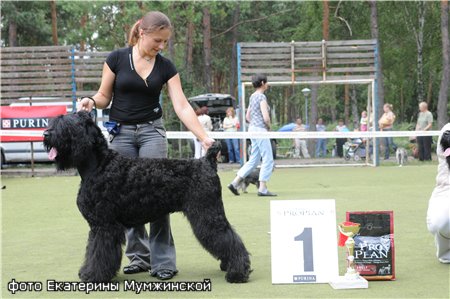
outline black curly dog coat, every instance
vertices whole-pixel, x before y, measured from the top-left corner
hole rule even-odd
[[[122,257],[122,246],[125,242],[125,228],[144,224],[155,220],[166,214],[174,212],[183,212],[190,223],[195,235],[204,248],[220,261],[220,269],[226,272],[226,281],[234,283],[241,283],[247,281],[251,272],[249,254],[243,243],[226,218],[221,195],[221,184],[217,172],[217,154],[220,150],[220,143],[213,144],[204,158],[187,160],[128,158],[110,150],[100,129],[85,111],[55,118],[44,133],[44,144],[50,156],[54,158],[58,169],[63,170],[76,167],[82,179],[77,199],[78,208],[90,226],[85,261],[79,271],[80,280],[92,282],[106,282],[111,280],[119,270]]]
[[[444,132],[441,138],[441,140],[440,144],[442,148],[443,151],[446,151],[449,147],[450,149],[450,130],[448,130]],[[447,156],[446,159],[446,161],[448,165],[448,166],[450,170],[450,156]]]

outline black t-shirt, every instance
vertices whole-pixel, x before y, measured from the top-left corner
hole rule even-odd
[[[171,61],[157,53],[155,63],[152,71],[146,79],[147,85],[135,70],[132,57],[132,47],[129,47],[116,50],[110,53],[106,60],[106,63],[115,75],[115,79],[113,89],[113,98],[110,113],[110,119],[114,121],[131,124],[143,123],[160,118],[162,115],[162,109],[159,102],[160,93],[164,84],[177,74],[177,70]]]

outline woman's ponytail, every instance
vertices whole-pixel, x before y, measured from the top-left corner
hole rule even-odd
[[[133,46],[137,44],[139,37],[139,31],[142,20],[143,19],[139,19],[133,26],[130,31],[129,35],[128,44],[129,46]]]

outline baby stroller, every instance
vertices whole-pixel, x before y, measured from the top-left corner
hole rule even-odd
[[[362,139],[360,138],[352,138],[343,145],[343,153],[345,161],[348,161],[353,158],[354,161],[358,161],[362,159],[360,158],[365,158],[366,153],[365,151],[365,147]]]

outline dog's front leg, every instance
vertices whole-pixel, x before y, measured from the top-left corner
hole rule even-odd
[[[88,239],[86,247],[85,258],[84,262],[80,269],[78,274],[79,278],[83,281],[87,281],[88,280],[87,278],[91,276],[89,273],[90,269],[89,268],[90,264],[88,260],[89,260],[89,252],[91,251],[90,247],[92,246],[92,241],[94,237],[95,233],[91,230],[89,232]]]
[[[113,224],[113,225],[97,227],[93,226],[90,231],[86,251],[86,255],[84,264],[80,269],[79,276],[82,281],[93,282],[109,282],[116,274],[120,267],[122,256],[122,246],[125,242],[124,227],[119,224]]]

